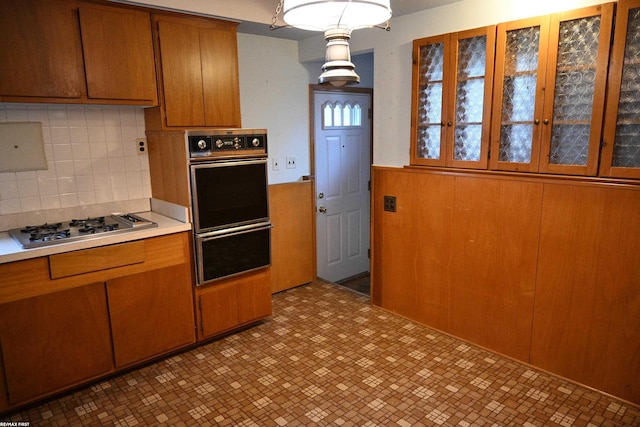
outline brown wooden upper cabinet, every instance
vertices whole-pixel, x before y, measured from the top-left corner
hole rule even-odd
[[[604,131],[600,176],[611,177],[640,178],[640,0],[620,0],[617,8],[615,32],[609,72],[608,93]]]
[[[566,174],[597,175],[599,148],[603,122],[607,69],[614,7],[613,3],[498,25],[495,79],[491,139],[490,169]]]
[[[489,127],[496,31],[495,25],[483,28],[421,39],[413,41],[413,67],[411,163],[415,165],[444,166],[467,168],[486,168],[489,143]]]
[[[240,105],[238,72],[236,23],[208,19],[184,18],[174,16],[156,15],[154,21],[158,42],[159,66],[158,70],[162,82],[160,90],[162,99],[161,106],[158,110],[161,127],[240,127]]]
[[[149,13],[122,7],[111,7],[78,2],[50,0],[0,0],[0,66],[0,102],[45,102],[156,105],[157,99],[150,17]]]

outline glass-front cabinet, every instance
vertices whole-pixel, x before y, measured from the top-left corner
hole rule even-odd
[[[611,3],[587,8],[498,25],[492,124],[490,169],[563,174],[597,175],[600,143],[603,123],[608,60],[612,27],[614,5]]]
[[[640,178],[640,0],[619,0],[616,16],[616,26],[609,73],[609,90],[607,102],[600,175],[608,177]]]
[[[489,143],[489,125],[495,46],[495,26],[415,40],[413,44],[413,78],[411,163],[415,165],[440,166],[467,168],[486,168]]]

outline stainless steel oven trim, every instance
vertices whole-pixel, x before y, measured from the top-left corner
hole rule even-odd
[[[263,222],[255,224],[231,228],[200,234],[195,234],[195,241],[197,262],[195,263],[197,268],[197,286],[200,286],[220,280],[257,270],[263,268],[269,267],[271,263],[261,266],[233,274],[206,281],[204,277],[203,253],[202,244],[208,240],[224,238],[231,236],[253,232],[268,230],[272,229],[273,225],[269,222]],[[271,260],[271,249],[269,244],[269,260]]]
[[[204,234],[216,230],[215,228],[203,230],[200,225],[199,214],[196,179],[196,172],[198,169],[219,167],[229,167],[253,164],[264,164],[266,174],[267,158],[259,158],[257,159],[220,160],[219,161],[197,162],[192,162],[190,166],[190,177],[191,197],[193,212],[193,218],[194,230],[196,234]],[[254,224],[261,222],[268,221],[267,217],[254,220],[221,226],[217,229],[224,230],[228,230],[230,226],[234,228],[238,226]],[[269,210],[268,189],[267,192],[267,213]]]

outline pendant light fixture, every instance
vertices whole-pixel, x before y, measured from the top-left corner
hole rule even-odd
[[[273,18],[271,29],[277,29],[276,22],[277,15],[281,13],[285,23],[289,26],[312,31],[323,31],[327,45],[325,59],[325,63],[322,67],[322,73],[319,77],[318,83],[323,84],[329,83],[336,86],[359,83],[360,79],[351,60],[349,45],[349,41],[352,31],[360,28],[377,27],[386,22],[384,29],[389,29],[388,22],[392,14],[390,6],[390,0],[280,0],[276,8],[276,13]]]

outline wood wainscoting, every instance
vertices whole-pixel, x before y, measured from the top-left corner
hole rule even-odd
[[[315,263],[315,227],[314,186],[312,181],[297,181],[297,182],[269,185],[269,194],[270,216],[273,226],[272,237],[272,244],[271,289],[273,293],[311,282],[316,278]]]
[[[640,403],[640,277],[640,183],[576,178],[483,172],[448,171],[432,169],[374,167],[372,194],[372,304],[503,354],[636,403]],[[384,211],[384,196],[396,196],[396,212]]]

